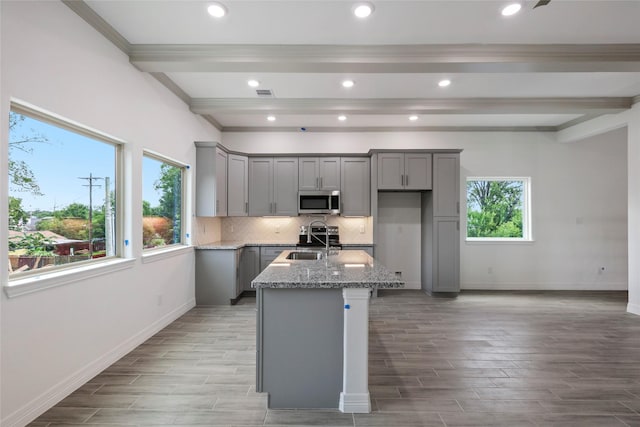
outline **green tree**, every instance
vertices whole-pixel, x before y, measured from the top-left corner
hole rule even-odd
[[[522,212],[523,182],[519,181],[483,181],[475,180],[467,182],[467,205],[468,209],[467,232],[467,237],[523,237]]]
[[[9,228],[12,229],[17,230],[18,224],[23,223],[27,221],[29,215],[24,210],[22,206],[22,199],[10,196],[9,197],[9,212],[8,216],[9,220]]]
[[[182,174],[180,168],[164,163],[161,166],[161,173],[159,179],[154,182],[154,190],[161,192],[161,196],[159,202],[159,208],[157,214],[168,218],[175,218],[179,217],[181,208],[180,204],[181,196],[181,184]]]
[[[55,215],[58,218],[76,218],[89,219],[89,206],[79,203],[73,203],[56,212]]]
[[[27,163],[21,160],[14,160],[11,155],[17,150],[29,153],[33,152],[32,143],[44,143],[48,142],[47,137],[37,133],[32,130],[25,134],[16,134],[21,122],[25,121],[25,116],[14,112],[10,112],[9,117],[9,141],[8,146],[9,150],[8,171],[10,188],[16,191],[29,192],[35,195],[42,195],[41,191],[36,178],[33,172]]]

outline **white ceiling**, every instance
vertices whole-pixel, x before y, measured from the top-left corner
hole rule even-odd
[[[354,17],[351,11],[356,1],[298,0],[294,1],[256,0],[220,0],[230,11],[226,17],[217,20],[207,14],[208,1],[120,1],[88,0],[64,2],[129,55],[132,63],[142,71],[151,73],[188,103],[190,107],[223,130],[279,130],[305,128],[311,131],[367,129],[556,129],[603,114],[618,112],[630,107],[640,94],[640,1],[552,0],[549,5],[532,9],[536,1],[523,1],[523,11],[509,19],[499,14],[506,1],[462,0],[429,1],[373,0],[375,11],[366,21]],[[273,98],[261,98],[245,83],[251,78],[261,81],[260,89],[272,89]],[[347,77],[357,82],[351,90],[341,87],[340,82]],[[437,87],[437,82],[446,77],[453,82],[448,88]],[[272,123],[265,119],[270,113],[278,118]],[[412,113],[420,117],[413,123],[407,119]],[[339,113],[348,116],[344,123],[337,120]]]

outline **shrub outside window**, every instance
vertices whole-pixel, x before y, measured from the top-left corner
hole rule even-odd
[[[469,177],[467,181],[467,240],[531,240],[530,213],[530,179],[518,177]]]
[[[9,119],[9,155],[8,159],[9,205],[8,217],[9,231],[9,261],[8,266],[10,278],[38,273],[42,271],[82,264],[118,255],[117,239],[118,231],[118,206],[117,176],[120,141],[113,140],[100,133],[46,113],[20,105],[12,104]]]
[[[183,243],[183,228],[182,223],[184,215],[183,197],[184,173],[185,167],[174,162],[148,152],[143,155],[143,249],[156,248]]]

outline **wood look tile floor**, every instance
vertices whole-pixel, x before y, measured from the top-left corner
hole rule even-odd
[[[370,386],[373,410],[372,414],[344,414],[337,411],[266,410],[266,395],[255,393],[255,298],[245,298],[235,307],[196,307],[147,341],[33,422],[31,426],[113,425],[256,426],[640,426],[640,317],[625,313],[627,293],[605,292],[578,293],[564,292],[464,292],[456,299],[432,298],[417,291],[386,291],[371,302],[370,313]]]

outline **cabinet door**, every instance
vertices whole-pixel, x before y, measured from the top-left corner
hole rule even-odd
[[[264,216],[273,215],[273,204],[272,200],[273,186],[273,158],[257,158],[249,158],[249,216]]]
[[[441,154],[442,153],[434,154],[433,161],[433,190],[434,216],[458,216],[460,212],[459,190],[460,184],[460,171],[459,154],[455,153]]]
[[[378,177],[377,188],[380,190],[398,190],[403,189],[404,163],[404,153],[378,153]]]
[[[248,157],[230,154],[228,160],[228,216],[248,216]]]
[[[325,158],[319,158],[319,170],[320,190],[340,190],[341,188],[340,174],[341,170],[341,163],[339,157],[329,157]]]
[[[346,157],[341,159],[341,215],[346,216],[370,216],[370,158],[354,158]]]
[[[211,217],[216,216],[216,190],[217,192],[215,166],[216,168],[216,149],[213,143],[200,142],[196,142],[196,169],[195,173],[196,177],[196,216]]]
[[[216,216],[227,216],[227,153],[216,147]]]
[[[432,189],[432,158],[431,154],[425,153],[405,153],[405,177],[404,188],[407,190],[428,190]]]
[[[433,255],[433,292],[459,292],[459,263],[460,225],[458,217],[433,217],[434,242]]]
[[[319,189],[319,165],[318,158],[314,157],[301,157],[298,159],[299,163],[299,190],[315,190]]]
[[[253,290],[251,287],[251,281],[260,273],[260,256],[259,247],[244,247],[241,258],[241,264],[242,290],[245,291],[249,291]]]
[[[285,216],[298,216],[298,210],[297,202],[298,196],[298,158],[273,158],[274,175],[273,182],[273,211],[272,215]]]

